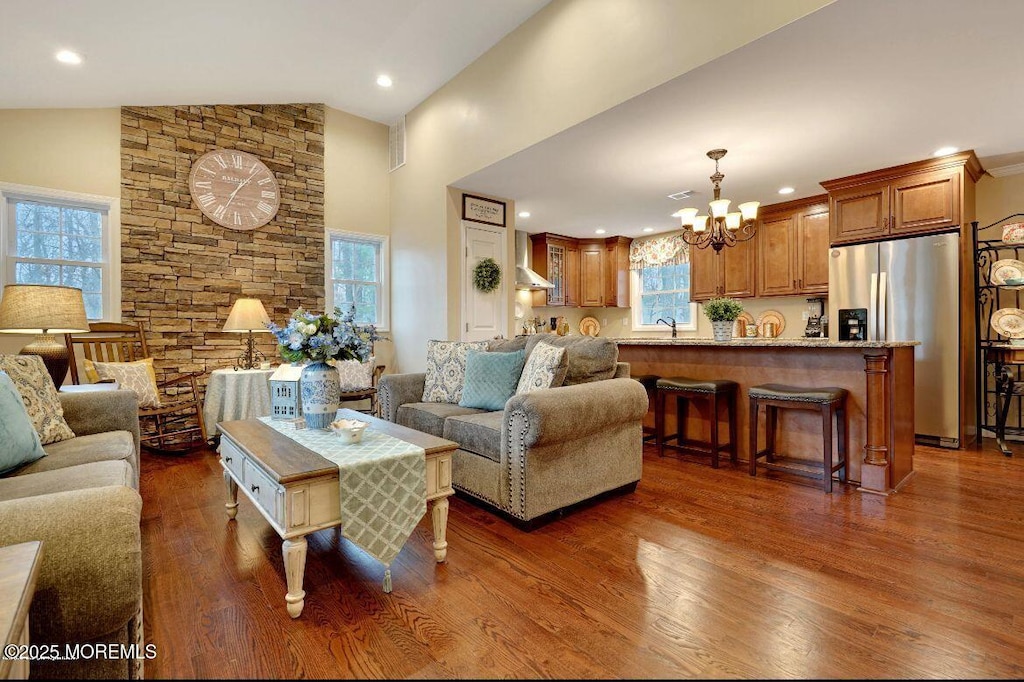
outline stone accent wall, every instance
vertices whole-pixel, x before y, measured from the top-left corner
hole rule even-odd
[[[320,104],[280,105],[125,107],[121,108],[121,210],[122,312],[124,321],[142,321],[159,375],[230,367],[243,348],[243,335],[220,332],[235,298],[259,297],[273,321],[283,323],[297,306],[320,312],[324,305],[324,106]],[[237,231],[218,226],[203,215],[190,196],[187,180],[194,160],[214,149],[236,149],[256,155],[275,173],[281,193],[280,209],[270,223],[253,231]],[[259,347],[270,359],[279,361],[272,335],[258,333]]]

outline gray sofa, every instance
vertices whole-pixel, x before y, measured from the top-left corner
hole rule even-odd
[[[425,380],[424,373],[384,375],[378,387],[382,418],[460,443],[453,457],[453,485],[456,490],[502,513],[527,530],[552,518],[560,510],[611,491],[632,491],[641,477],[642,453],[642,420],[648,409],[648,396],[639,382],[629,378],[628,364],[616,362],[617,352],[614,348],[606,379],[585,381],[599,372],[580,371],[579,363],[588,361],[578,351],[582,344],[600,344],[611,340],[585,337],[554,337],[547,339],[568,349],[569,367],[565,385],[511,397],[502,411],[489,412],[450,404],[421,402]],[[514,350],[526,342],[519,339],[492,346],[491,351]]]
[[[77,437],[45,446],[47,456],[0,478],[0,547],[33,540],[43,541],[42,562],[30,613],[30,641],[34,644],[142,644],[142,579],[140,522],[142,502],[139,493],[139,430],[136,395],[126,390],[102,392],[59,394],[65,419]],[[63,661],[31,661],[32,678],[140,678],[142,672],[141,661],[102,657],[91,660]]]

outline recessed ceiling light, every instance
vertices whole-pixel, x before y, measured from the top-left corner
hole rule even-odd
[[[62,63],[72,65],[77,65],[82,63],[82,57],[78,54],[69,50],[61,50],[56,53],[55,58]]]
[[[937,149],[933,154],[933,156],[938,157],[947,155],[955,153],[958,151],[958,147],[947,146]]]
[[[530,212],[526,211],[522,211],[517,214],[519,218],[528,218],[531,216]]]
[[[599,228],[595,230],[596,235],[597,234],[605,234],[606,232],[606,230],[602,228]]]
[[[655,228],[651,227],[644,227],[642,230],[642,232],[647,233],[653,232]]]
[[[387,75],[383,74],[377,77],[376,82],[380,87],[389,88],[392,86],[393,82],[391,78]]]
[[[783,187],[778,190],[778,194],[782,195],[786,195],[794,193],[796,189],[786,186],[788,187]]]

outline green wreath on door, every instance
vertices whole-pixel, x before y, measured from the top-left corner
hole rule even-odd
[[[483,293],[490,293],[498,289],[501,283],[501,267],[493,258],[487,257],[481,260],[475,267],[473,271],[473,282],[476,289]]]

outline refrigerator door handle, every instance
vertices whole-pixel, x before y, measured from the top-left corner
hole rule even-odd
[[[878,273],[871,274],[868,314],[868,323],[867,340],[872,341],[878,340],[876,332],[877,328],[877,312],[876,307],[878,299]]]
[[[882,341],[889,340],[888,336],[887,321],[887,272],[882,272],[879,276],[878,307],[878,340]]]

